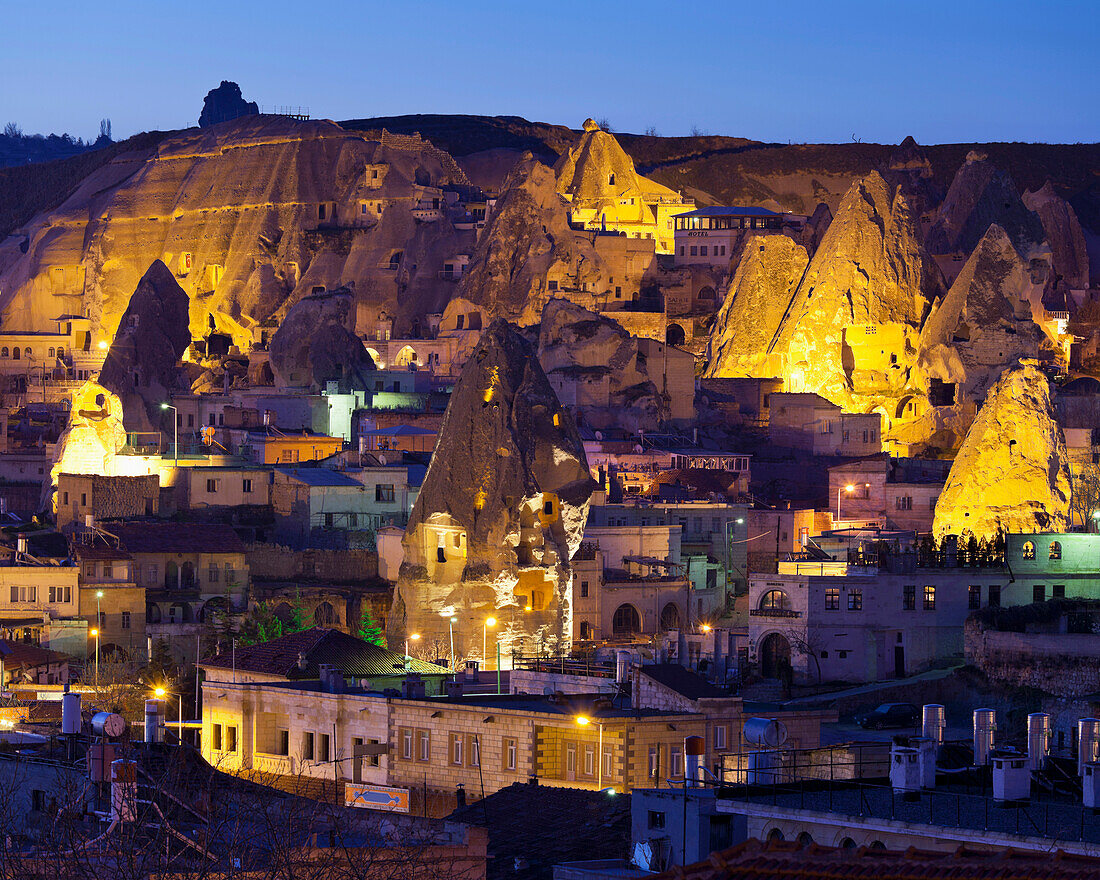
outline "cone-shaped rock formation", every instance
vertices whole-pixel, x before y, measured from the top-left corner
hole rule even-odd
[[[1004,373],[982,406],[951,468],[944,490],[937,501],[933,530],[938,538],[946,534],[971,534],[979,539],[992,537],[999,532],[1024,532],[1063,531],[1066,527],[1070,498],[1070,474],[1064,437],[1053,412],[1048,381],[1034,362],[1026,361]]]
[[[277,384],[286,387],[307,387],[316,392],[323,391],[328,381],[338,381],[342,391],[361,390],[368,388],[366,373],[375,369],[375,364],[361,341],[353,332],[352,297],[347,289],[306,296],[292,307],[269,344],[270,362]]]
[[[1055,193],[1049,180],[1039,191],[1024,193],[1023,201],[1027,208],[1038,215],[1042,223],[1047,241],[1051,248],[1053,268],[1069,288],[1084,289],[1089,286],[1090,270],[1085,237],[1075,212],[1069,204]]]
[[[402,541],[405,553],[389,623],[391,640],[412,632],[446,643],[452,615],[457,656],[480,657],[484,633],[491,658],[498,642],[503,655],[517,647],[567,648],[571,638],[571,558],[582,538],[593,481],[588,472],[582,441],[568,413],[562,408],[538,362],[534,346],[511,325],[498,319],[485,331],[455,387],[440,432],[439,441]],[[496,618],[497,626],[484,627],[488,617]]]

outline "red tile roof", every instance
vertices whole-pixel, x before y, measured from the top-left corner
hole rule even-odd
[[[31,668],[52,663],[58,663],[70,659],[68,654],[41,648],[35,645],[19,642],[0,640],[0,649],[5,668],[9,671],[19,668]]]
[[[752,839],[725,851],[714,853],[705,861],[684,867],[677,866],[656,876],[654,880],[815,880],[994,880],[1092,880],[1100,876],[1100,858],[1074,855],[1060,850],[1045,852],[1010,850],[983,851],[963,846],[947,852],[936,852],[911,848],[904,850],[877,850],[864,847],[849,849],[775,841],[765,843]]]

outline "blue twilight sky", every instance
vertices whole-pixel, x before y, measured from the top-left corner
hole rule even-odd
[[[959,0],[898,3],[893,0],[723,0],[607,2],[456,1],[386,3],[369,0],[132,2],[128,0],[1,0],[7,33],[0,59],[0,124],[14,120],[26,132],[59,132],[94,138],[101,117],[112,118],[116,139],[146,129],[174,129],[195,125],[205,93],[223,79],[239,81],[246,98],[264,106],[303,105],[317,118],[341,119],[417,112],[507,114],[578,127],[586,116],[606,117],[618,131],[642,131],[652,125],[664,136],[701,131],[772,141],[845,142],[853,138],[894,144],[910,133],[923,143],[1016,140],[1060,142],[1100,141],[1098,87],[1099,0]]]

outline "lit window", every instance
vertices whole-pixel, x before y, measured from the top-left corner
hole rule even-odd
[[[850,589],[848,593],[848,610],[857,611],[862,609],[863,602],[862,591],[861,589]]]
[[[932,585],[925,585],[923,592],[923,606],[924,610],[935,610],[936,604],[936,587]]]
[[[1049,547],[1049,551],[1048,556],[1050,560],[1061,560],[1062,556],[1061,544],[1057,541],[1052,541]]]
[[[825,593],[825,610],[839,610],[840,606],[840,592],[839,588],[826,588]]]

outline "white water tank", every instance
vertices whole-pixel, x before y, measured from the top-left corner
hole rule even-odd
[[[165,705],[163,700],[145,700],[145,719],[144,742],[148,744],[153,743],[159,743],[163,741],[163,728],[165,713]]]
[[[1028,800],[1030,796],[1031,772],[1027,756],[1021,755],[997,755],[992,758],[993,797],[995,802],[1016,802]]]
[[[1047,713],[1030,713],[1028,717],[1028,746],[1029,770],[1038,771],[1042,769],[1049,752],[1051,733],[1051,716]]]
[[[703,737],[697,736],[687,736],[684,742],[684,752],[686,760],[686,774],[685,779],[687,787],[699,787],[703,785],[703,769],[705,749],[705,742]]]
[[[934,740],[937,745],[942,745],[946,726],[945,715],[945,706],[938,704],[927,704],[923,706],[922,719],[922,736]]]
[[[779,784],[782,780],[782,757],[780,752],[768,750],[749,752],[746,782],[750,785],[770,785]]]
[[[82,726],[81,709],[81,694],[67,691],[62,696],[62,735],[78,735],[81,731]]]
[[[912,737],[909,744],[918,750],[918,761],[921,787],[925,789],[933,789],[936,785],[936,761],[938,749],[938,744],[934,739],[926,737]]]
[[[136,762],[121,759],[117,759],[111,763],[111,820],[132,821],[136,818],[137,784]]]
[[[894,744],[891,749],[890,762],[890,783],[895,792],[919,792],[921,785],[921,778],[919,758],[919,751],[915,748]]]
[[[1078,722],[1078,775],[1083,775],[1085,765],[1098,759],[1098,744],[1100,744],[1100,719],[1092,718],[1080,718]]]
[[[625,682],[629,679],[630,675],[632,656],[630,651],[621,650],[616,653],[616,683],[621,684]]]
[[[1100,804],[1100,762],[1090,762],[1084,765],[1082,779],[1083,803],[1084,807],[1095,810]]]
[[[982,708],[973,711],[973,748],[974,758],[973,762],[975,766],[982,766],[988,763],[990,754],[994,744],[996,725],[996,713],[994,709]]]
[[[759,718],[750,718],[744,722],[743,734],[746,741],[750,744],[773,749],[781,747],[787,741],[787,731],[784,723],[775,719]]]

